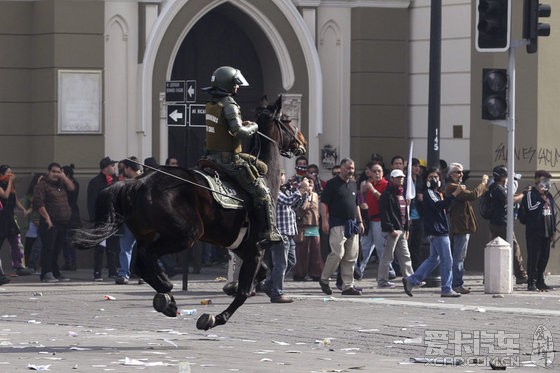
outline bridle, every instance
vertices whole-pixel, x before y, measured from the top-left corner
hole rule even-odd
[[[262,137],[276,144],[278,147],[280,154],[285,157],[290,158],[304,154],[304,145],[297,137],[299,131],[296,127],[284,122],[279,119],[279,110],[271,114],[272,122],[277,126],[280,137],[279,142],[273,139],[259,131],[258,134]],[[282,146],[285,142],[286,137],[289,141],[286,147]],[[270,113],[270,111],[266,110],[260,115],[265,115],[266,113]]]

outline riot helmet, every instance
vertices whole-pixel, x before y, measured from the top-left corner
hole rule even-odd
[[[240,70],[234,68],[229,66],[222,66],[215,70],[211,78],[211,84],[213,88],[217,88],[221,89],[230,93],[234,93],[234,85],[245,86],[250,86],[242,74]]]

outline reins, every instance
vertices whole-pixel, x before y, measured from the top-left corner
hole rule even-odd
[[[170,173],[157,168],[136,161],[129,158],[126,159],[130,161],[149,169],[153,170],[171,177],[193,185],[209,191],[213,193],[219,194],[225,196],[243,203],[245,202],[244,200],[234,196],[217,191],[203,185],[193,182],[189,180]]]

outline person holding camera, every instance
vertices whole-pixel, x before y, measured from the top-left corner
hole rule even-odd
[[[465,185],[459,185],[444,199],[440,190],[441,186],[440,171],[436,167],[429,170],[426,182],[427,189],[424,193],[424,231],[430,242],[430,255],[411,276],[403,278],[404,291],[408,296],[412,296],[412,291],[414,287],[421,286],[424,279],[431,274],[434,269],[439,265],[441,277],[441,297],[458,297],[462,294],[455,292],[452,288],[453,277],[452,274],[452,267],[453,261],[449,236],[449,226],[446,211],[460,193],[466,189]]]
[[[39,225],[39,236],[43,245],[41,251],[41,274],[40,278],[42,282],[52,283],[60,281],[68,281],[69,279],[61,273],[58,264],[58,258],[67,238],[67,229],[71,216],[71,207],[69,203],[68,193],[75,191],[75,184],[63,172],[60,164],[54,162],[48,165],[48,172],[46,176],[42,178],[34,188],[33,208],[38,211],[41,217]]]
[[[554,289],[545,283],[544,274],[548,261],[550,253],[551,240],[555,232],[556,216],[553,197],[549,191],[550,185],[551,174],[544,170],[539,170],[535,172],[535,186],[531,188],[524,196],[521,202],[519,219],[521,223],[526,224],[527,259],[528,281],[528,291],[546,291]]]
[[[474,211],[472,207],[472,202],[479,198],[486,191],[488,180],[488,175],[484,174],[480,183],[477,187],[471,190],[465,189],[458,194],[456,199],[449,208],[452,238],[453,270],[453,290],[462,294],[469,294],[471,289],[463,287],[464,263],[467,253],[468,244],[470,235],[477,231],[477,223]],[[446,186],[446,194],[450,194],[456,189],[463,185],[463,166],[459,163],[453,162],[449,165],[448,174],[448,182]]]

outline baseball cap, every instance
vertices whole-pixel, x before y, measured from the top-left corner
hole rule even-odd
[[[405,176],[402,170],[399,169],[395,169],[391,171],[390,176],[390,177],[394,178],[401,177],[405,177]]]
[[[100,160],[99,165],[100,169],[104,169],[106,167],[110,165],[113,165],[118,162],[113,160],[112,160],[108,157],[104,157],[104,158]]]

